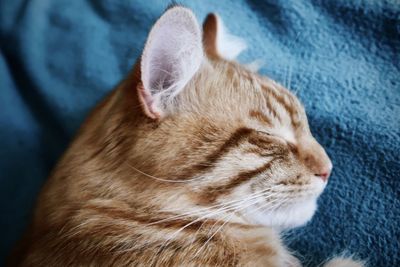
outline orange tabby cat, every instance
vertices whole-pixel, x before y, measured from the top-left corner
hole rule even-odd
[[[287,251],[279,237],[278,230],[302,225],[310,220],[315,211],[317,198],[325,188],[332,164],[324,150],[311,135],[304,110],[298,99],[282,86],[245,68],[232,60],[244,49],[244,43],[236,37],[226,34],[220,19],[214,14],[209,15],[204,23],[203,34],[192,12],[184,7],[174,6],[166,11],[151,30],[141,58],[127,78],[93,111],[52,174],[39,197],[32,224],[24,241],[12,259],[11,265],[22,266],[300,266],[300,262]],[[326,266],[363,266],[352,260],[338,258],[328,262]]]

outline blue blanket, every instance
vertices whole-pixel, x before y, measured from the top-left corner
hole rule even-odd
[[[239,58],[243,63],[259,58],[267,63],[260,71],[291,88],[305,104],[313,133],[326,148],[334,164],[334,171],[326,191],[320,199],[318,212],[309,224],[288,233],[287,242],[307,266],[314,266],[330,256],[344,252],[368,260],[371,266],[400,266],[400,118],[400,6],[396,0],[377,1],[317,0],[302,0],[296,1],[272,0],[210,1],[180,1],[193,9],[201,21],[210,10],[219,13],[232,33],[247,40],[250,49]],[[2,263],[13,244],[21,235],[29,220],[34,201],[41,186],[89,110],[123,78],[139,55],[151,25],[167,5],[167,1],[63,0],[0,0],[0,226],[0,259]]]

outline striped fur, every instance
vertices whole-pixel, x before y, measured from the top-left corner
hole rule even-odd
[[[246,69],[239,64],[222,58],[209,42],[215,39],[215,28],[204,30],[206,51],[210,57],[205,57],[199,69],[174,100],[173,106],[167,107],[166,116],[160,118],[150,112],[143,97],[139,63],[121,84],[93,110],[46,183],[39,197],[31,226],[10,262],[11,266],[299,266],[299,262],[285,248],[280,240],[276,229],[298,226],[308,221],[316,209],[316,200],[327,183],[317,176],[326,168],[331,169],[330,161],[324,150],[311,135],[304,110],[298,99],[279,84]],[[181,7],[172,7],[181,12],[191,12]]]

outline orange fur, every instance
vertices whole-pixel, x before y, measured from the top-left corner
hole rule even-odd
[[[177,97],[174,108],[163,116],[152,111],[144,100],[139,62],[119,86],[94,109],[49,178],[39,197],[31,226],[25,238],[11,260],[10,265],[21,266],[178,266],[298,266],[299,262],[285,249],[273,225],[264,225],[253,220],[252,216],[237,207],[225,210],[217,209],[236,202],[243,209],[243,200],[264,190],[257,205],[265,205],[271,213],[309,199],[316,199],[322,190],[319,174],[330,165],[329,157],[311,135],[303,107],[294,95],[277,83],[244,69],[240,64],[217,57],[217,51],[212,51],[216,38],[212,37],[216,30],[214,24],[213,31],[205,27],[205,45],[209,59],[205,58],[200,68]],[[283,129],[289,129],[294,140],[287,140]],[[321,187],[310,187],[315,182]]]

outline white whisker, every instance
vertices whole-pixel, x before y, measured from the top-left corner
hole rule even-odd
[[[187,183],[193,181],[199,180],[202,178],[195,178],[184,180],[172,180],[159,178],[146,173],[134,167],[128,163],[127,164],[128,166],[134,170],[140,173],[141,174],[145,175],[145,176],[153,179],[159,181],[163,182],[176,183]]]

